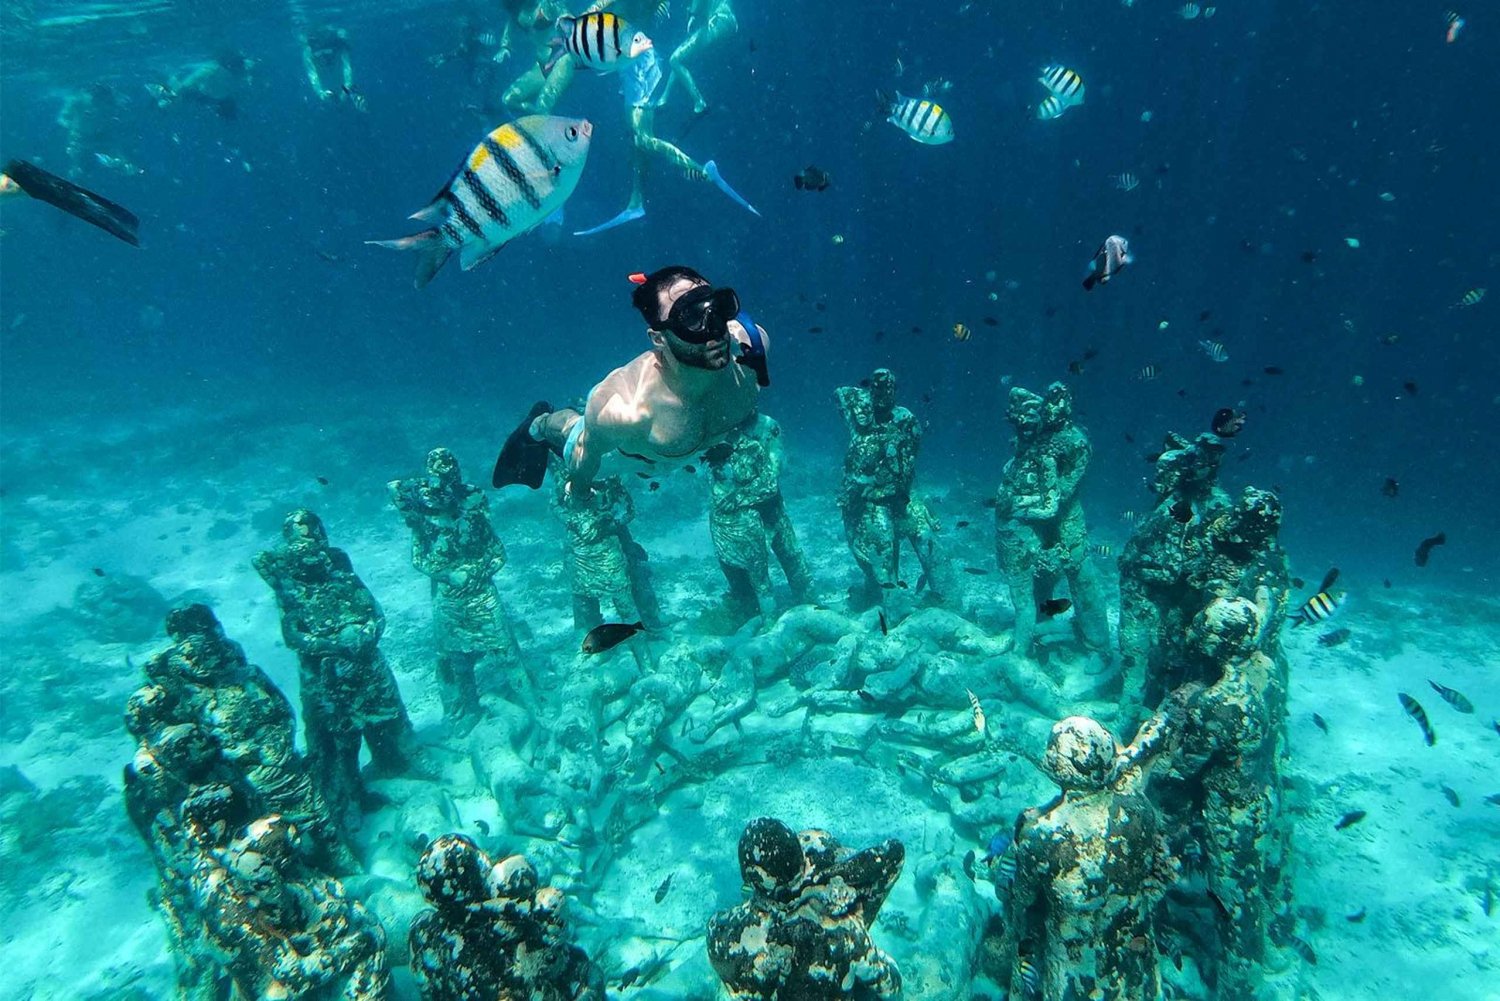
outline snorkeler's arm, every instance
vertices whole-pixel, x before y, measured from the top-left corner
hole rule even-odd
[[[345,48],[341,50],[340,57],[342,72],[342,80],[343,86],[346,92],[352,90],[354,84],[353,79],[352,62],[349,50]]]
[[[325,89],[316,65],[313,55],[310,41],[304,36],[302,46],[302,56],[306,77],[315,94],[322,99],[326,99],[332,95]]]

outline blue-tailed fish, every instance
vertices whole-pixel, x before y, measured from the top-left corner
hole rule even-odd
[[[420,254],[414,284],[422,289],[457,250],[464,272],[488,260],[511,240],[537,226],[560,209],[575,189],[587,158],[593,126],[588,120],[541,116],[527,116],[492,130],[471,152],[428,206],[409,217],[432,225],[431,229],[393,240],[366,241],[371,244],[398,250],[417,250]]]
[[[633,30],[623,19],[610,11],[596,11],[577,16],[563,16],[557,21],[556,34],[552,42],[553,52],[543,67],[544,73],[550,73],[553,66],[567,53],[573,55],[581,65],[601,73],[616,71],[629,61],[652,49],[654,43],[642,32]]]
[[[1055,64],[1044,67],[1038,81],[1050,92],[1067,106],[1081,105],[1084,101],[1085,87],[1082,78],[1075,70]]]
[[[925,98],[912,98],[897,94],[893,100],[886,100],[887,121],[897,126],[915,141],[930,145],[944,144],[954,139],[954,128],[951,116],[937,103]]]

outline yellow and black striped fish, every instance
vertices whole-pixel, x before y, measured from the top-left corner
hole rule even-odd
[[[586,161],[593,127],[588,120],[528,115],[491,131],[472,151],[429,205],[410,217],[433,227],[403,238],[366,242],[391,249],[420,251],[414,286],[424,287],[457,249],[465,272],[489,259],[512,239],[532,229],[560,209],[575,189]]]
[[[1487,289],[1482,287],[1477,287],[1466,292],[1454,306],[1466,308],[1474,306],[1484,299],[1487,293]]]
[[[1050,94],[1038,104],[1036,115],[1039,120],[1053,120],[1061,117],[1069,106],[1057,96]]]
[[[601,73],[616,71],[625,63],[653,48],[653,42],[642,32],[632,30],[624,20],[609,11],[597,11],[577,16],[565,15],[557,21],[557,34],[552,43],[554,51],[542,69],[547,74],[566,52],[572,54],[580,64]]]
[[[1310,624],[1330,618],[1344,602],[1344,596],[1340,593],[1320,591],[1305,602],[1294,616],[1294,625]]]
[[[887,103],[888,121],[900,128],[915,141],[929,145],[938,145],[954,140],[954,126],[950,115],[937,103],[925,98],[920,99],[907,97],[897,94],[894,100]]]
[[[1044,67],[1038,81],[1065,105],[1071,107],[1084,103],[1085,87],[1082,78],[1075,70],[1055,64]]]
[[[971,329],[964,323],[960,322],[954,324],[952,329],[955,339],[962,342],[970,340],[972,333]]]

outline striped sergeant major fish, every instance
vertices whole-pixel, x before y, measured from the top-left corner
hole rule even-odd
[[[1476,287],[1466,292],[1454,305],[1457,308],[1469,308],[1475,306],[1484,299],[1487,293],[1487,289],[1482,287]]]
[[[1081,77],[1075,70],[1056,64],[1045,66],[1038,81],[1063,104],[1069,107],[1084,104],[1085,86]]]
[[[512,239],[525,233],[558,212],[575,189],[586,161],[593,127],[588,120],[541,116],[527,116],[492,130],[471,152],[428,206],[409,217],[430,224],[431,228],[399,239],[367,241],[371,245],[420,252],[414,283],[416,288],[423,288],[457,250],[464,272],[484,263]]]
[[[553,52],[542,68],[548,74],[565,53],[573,55],[581,65],[602,73],[617,71],[627,62],[654,48],[652,40],[641,31],[633,31],[623,19],[610,11],[596,11],[577,16],[565,15],[557,21],[556,34],[551,43]]]
[[[1321,591],[1307,600],[1293,616],[1294,626],[1310,624],[1328,619],[1342,606],[1345,596],[1341,593]]]
[[[897,94],[894,99],[882,98],[888,121],[896,126],[917,142],[929,145],[937,145],[951,142],[954,138],[954,126],[950,115],[937,103],[925,98],[912,98]]]
[[[1050,94],[1039,103],[1036,113],[1037,118],[1044,121],[1057,119],[1063,115],[1069,106],[1055,95]]]

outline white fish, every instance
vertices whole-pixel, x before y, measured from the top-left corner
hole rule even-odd
[[[457,249],[463,270],[468,271],[492,257],[509,241],[532,229],[562,207],[576,187],[588,155],[593,125],[588,120],[528,115],[491,131],[470,153],[430,204],[410,217],[431,224],[431,228],[403,238],[365,242],[391,249],[420,251],[414,286],[424,287]]]
[[[1127,265],[1134,263],[1134,258],[1130,255],[1126,238],[1118,235],[1111,235],[1101,245],[1094,256],[1090,273],[1083,283],[1084,290],[1092,290],[1096,284],[1101,285],[1107,283]]]

